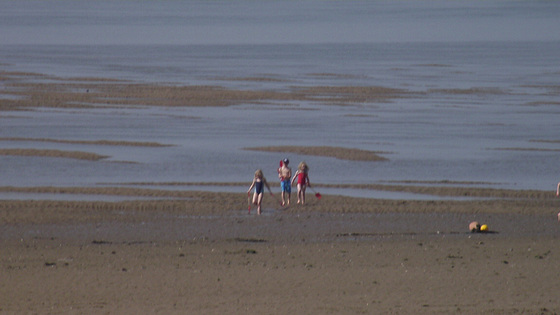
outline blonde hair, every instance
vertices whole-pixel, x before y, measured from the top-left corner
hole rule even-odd
[[[257,169],[255,172],[255,177],[258,178],[263,178],[263,173],[261,169]]]
[[[298,165],[298,169],[303,172],[307,173],[309,169],[309,168],[305,161],[303,161]]]

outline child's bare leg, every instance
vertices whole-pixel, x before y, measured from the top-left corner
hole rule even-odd
[[[297,186],[297,204],[300,204],[301,202],[301,186],[299,183]]]
[[[253,204],[256,205],[258,204],[258,194],[256,193],[254,193],[252,201]]]
[[[304,184],[302,187],[302,196],[301,198],[302,202],[302,206],[305,202],[305,197],[306,187]]]
[[[261,212],[261,207],[263,196],[262,192],[261,194],[258,195],[257,208],[257,212],[260,216]]]

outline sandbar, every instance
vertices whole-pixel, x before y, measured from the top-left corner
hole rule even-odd
[[[0,156],[31,156],[44,157],[65,158],[69,158],[74,159],[95,161],[107,158],[108,156],[87,152],[75,151],[69,151],[49,149],[25,149],[18,148],[14,149],[0,149]]]
[[[370,151],[352,148],[335,147],[327,146],[267,146],[265,147],[257,147],[245,148],[245,150],[250,150],[272,152],[288,152],[297,154],[330,157],[344,160],[359,161],[383,161],[388,159],[379,155],[380,154],[386,154],[387,152]]]

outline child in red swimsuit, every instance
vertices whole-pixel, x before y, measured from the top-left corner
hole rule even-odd
[[[307,186],[311,187],[309,179],[308,172],[309,168],[305,162],[301,162],[298,167],[298,169],[294,175],[291,182],[293,184],[297,178],[297,191],[298,189],[297,198],[297,204],[305,204],[305,192]]]

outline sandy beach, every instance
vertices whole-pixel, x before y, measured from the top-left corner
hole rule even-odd
[[[150,314],[272,314],[276,315],[371,314],[440,314],[545,315],[560,314],[560,198],[555,194],[559,177],[560,57],[560,1],[118,1],[0,0],[0,315],[41,314]],[[292,187],[291,206],[283,207],[277,168],[287,158],[294,173],[301,162],[308,163],[310,186],[305,205],[296,204],[297,186]],[[265,193],[260,216],[246,193],[257,169],[262,170],[274,194]],[[488,227],[481,231],[470,231],[470,225]]]
[[[364,185],[315,183],[314,189],[341,188],[415,193],[449,198],[429,200],[397,200],[348,197],[324,194],[319,199],[309,190],[307,204],[281,208],[278,203],[278,183],[273,183],[274,197],[266,195],[262,216],[248,209],[246,190],[249,183],[234,182],[230,183],[123,183],[119,186],[73,187],[38,186],[34,187],[0,186],[1,193],[33,194],[35,199],[0,200],[0,314],[473,314],[558,314],[559,267],[557,203],[553,191],[492,189],[479,187],[486,183],[402,181],[393,183]],[[142,104],[164,106],[224,106],[244,102],[265,102],[269,100],[318,100],[340,104],[407,96],[405,91],[372,87],[314,87],[287,92],[235,91],[214,87],[174,87],[138,85],[91,78],[78,79],[71,83],[34,74],[3,73],[6,89],[18,98],[0,100],[0,110],[25,110],[37,107],[61,107],[114,106]],[[272,146],[244,148],[258,151],[289,152],[357,161],[384,161],[384,153],[335,147]],[[94,163],[107,157],[88,152],[34,148],[0,149],[0,155],[42,158],[76,159]],[[22,138],[15,136],[0,139],[4,141],[74,145],[134,146],[167,147],[166,143],[116,141],[112,140],[78,141],[50,138]],[[239,187],[239,193],[188,191],[168,188],[185,185],[224,185]],[[471,233],[467,228],[472,220],[489,225],[489,233]],[[93,198],[89,201],[66,200],[69,195]],[[41,200],[40,194],[59,196],[53,200]],[[122,197],[122,201],[105,201],[114,196]],[[481,91],[454,91],[448,93],[477,93]]]
[[[554,214],[554,199],[545,197],[504,200],[423,202],[324,196],[320,199],[310,195],[308,205],[280,208],[271,196],[266,196],[263,215],[248,214],[245,194],[187,192],[178,200],[114,202],[0,201],[2,257],[0,314],[34,313],[39,314],[221,314],[225,313],[312,314],[446,314],[469,313],[508,314],[555,314],[560,312],[557,301],[559,267],[557,261],[558,224]],[[491,233],[470,233],[467,225],[474,220],[488,224]],[[148,191],[127,192],[142,195]]]

